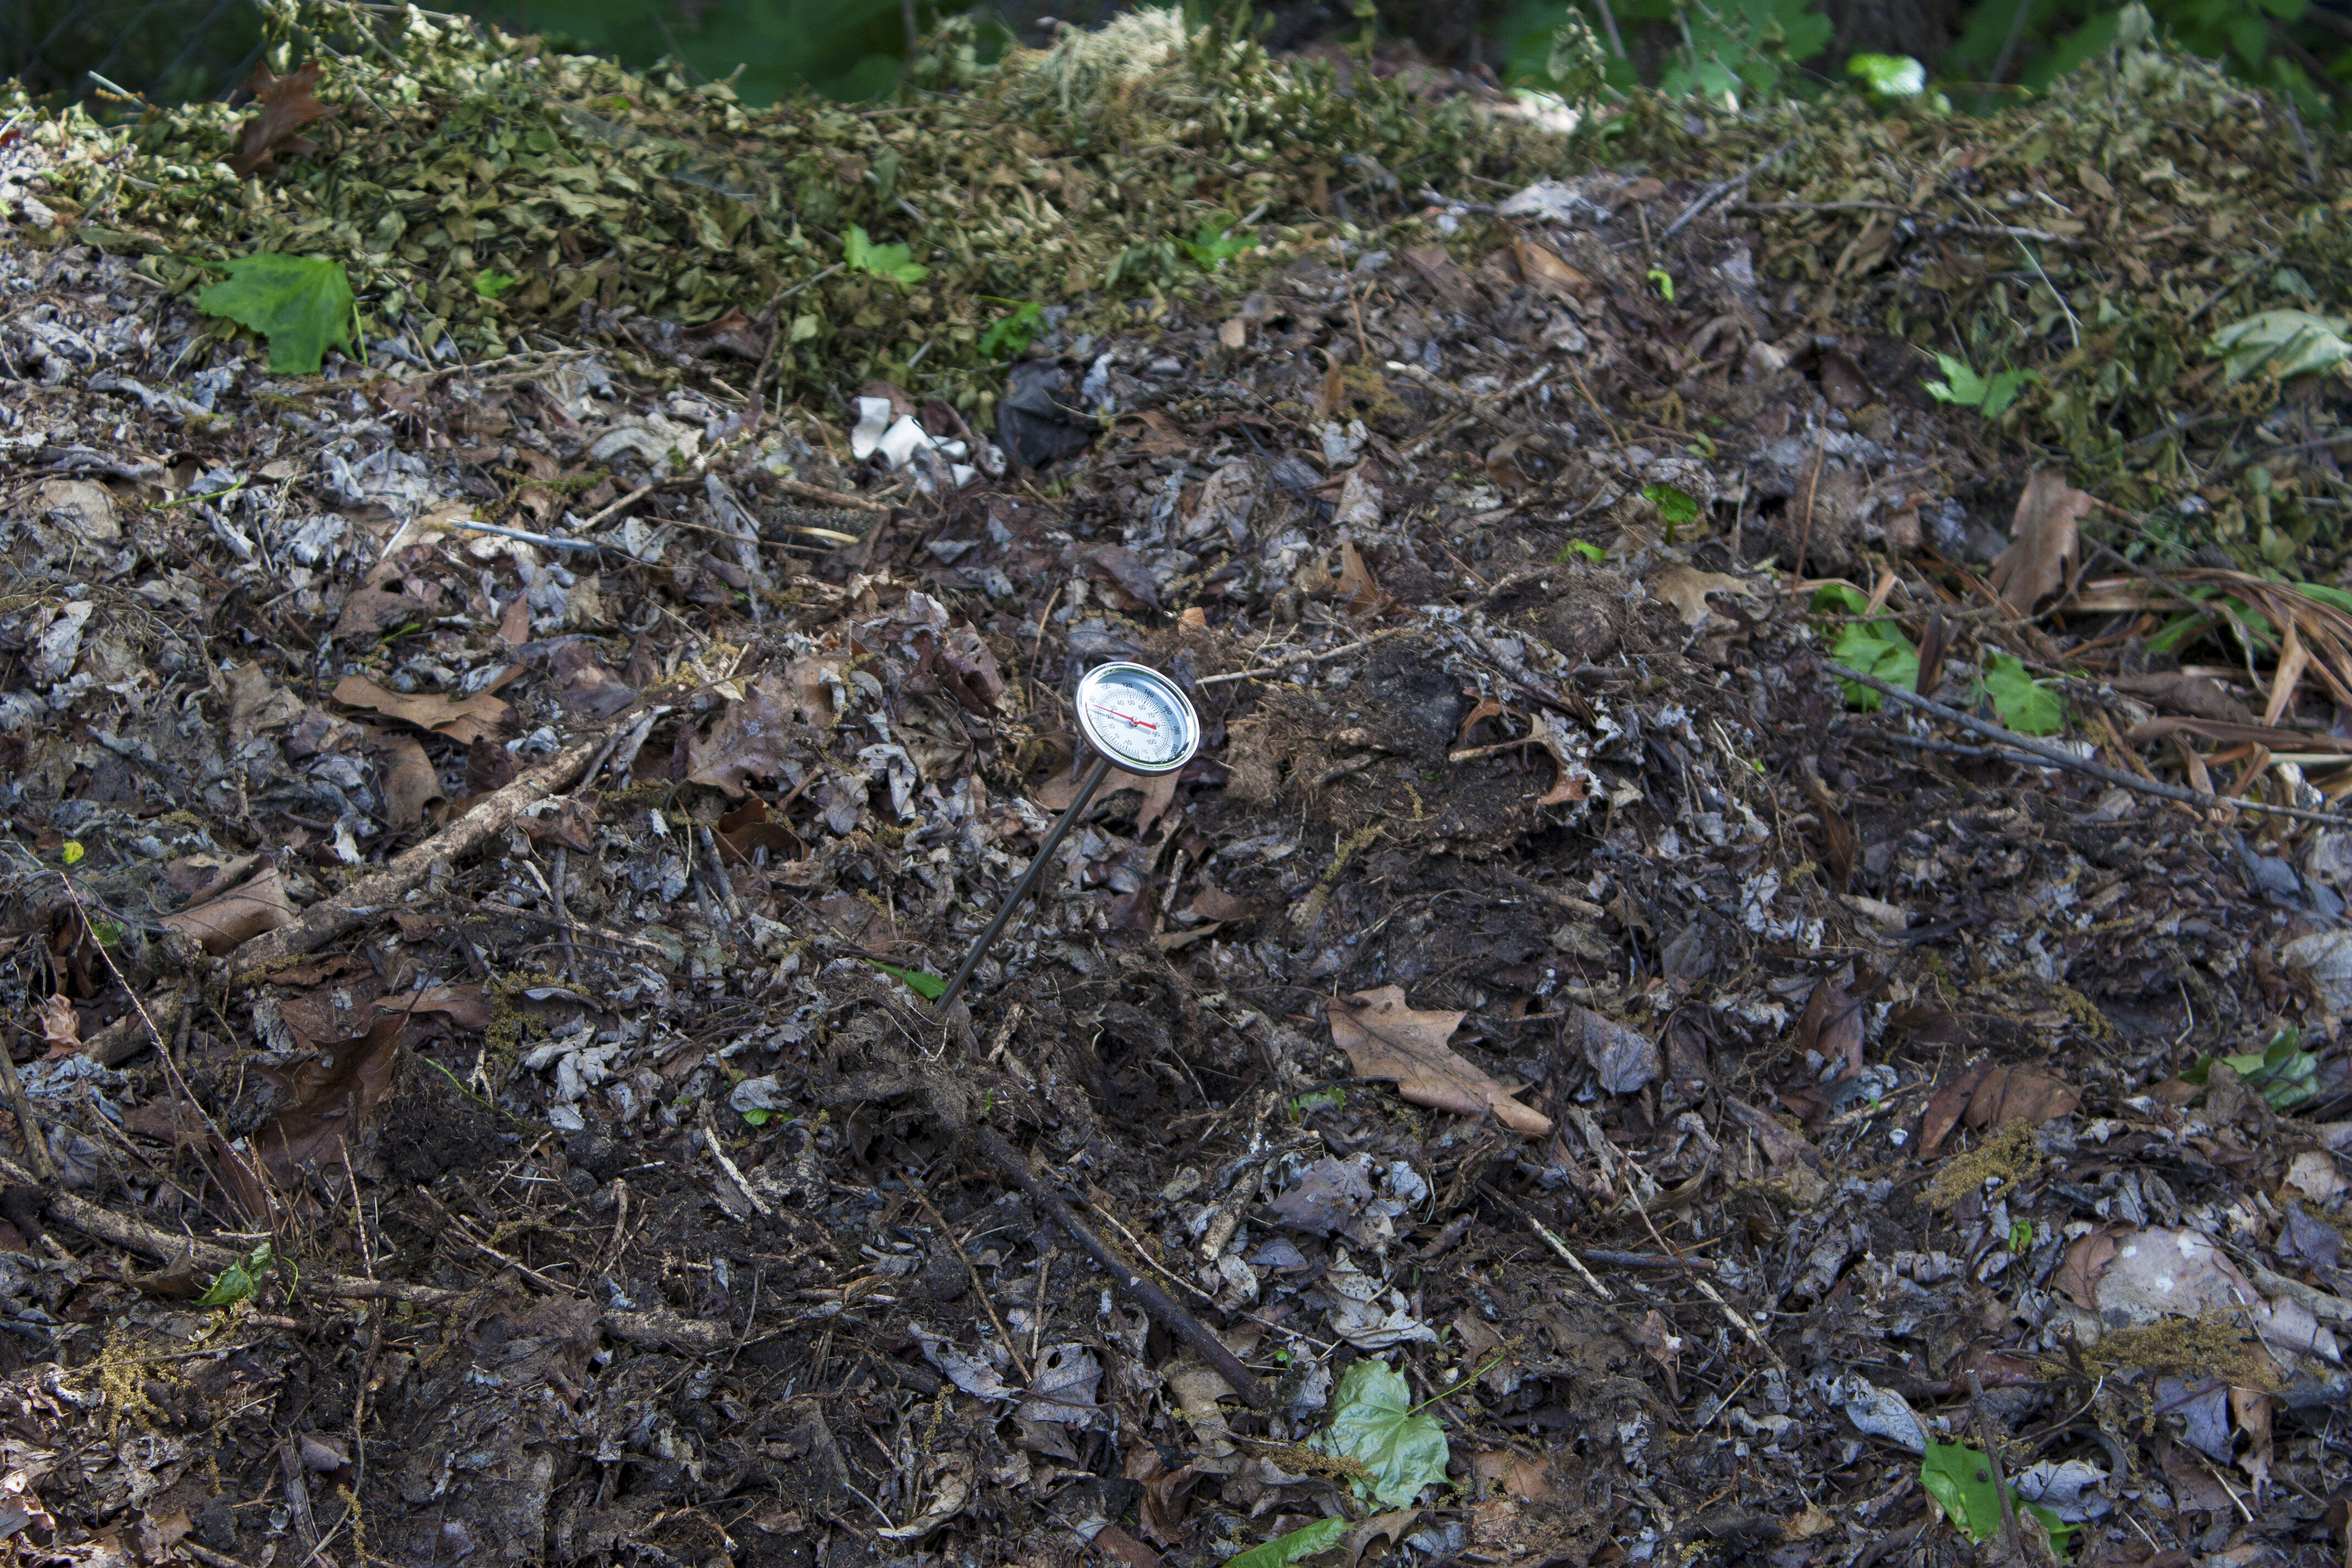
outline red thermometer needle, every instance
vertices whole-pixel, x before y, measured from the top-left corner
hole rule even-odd
[[[1099,703],[1090,704],[1097,711],[1108,713],[1118,718],[1131,725],[1155,731],[1159,728],[1157,724],[1143,721],[1108,708]]]

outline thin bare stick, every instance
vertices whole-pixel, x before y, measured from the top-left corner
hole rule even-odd
[[[2339,827],[2352,826],[2352,818],[2298,807],[2276,805],[2249,798],[2200,792],[2147,780],[2080,758],[2066,751],[2021,735],[1835,662],[1824,661],[1822,668],[1832,675],[1862,685],[2027,755],[2039,763],[2075,772],[2132,791],[2210,810],[2231,807]]]
[[[1202,688],[1261,678],[1295,666],[1327,661],[1413,629],[1410,626],[1397,626],[1385,629],[1340,647],[1318,653],[1301,652],[1281,657],[1268,664],[1249,669],[1202,678],[1196,684]]]
[[[996,1331],[1001,1342],[1004,1344],[1024,1383],[1034,1382],[1034,1375],[1016,1342],[999,1315],[976,1268],[950,1226],[933,1204],[919,1179],[909,1172],[907,1177],[922,1210],[966,1268],[972,1290],[982,1303]]]
[[[46,1146],[44,1131],[34,1112],[27,1094],[16,1069],[12,1055],[5,1043],[0,1043],[0,1085],[4,1085],[12,1110],[17,1121],[28,1163],[37,1174],[41,1184],[47,1185],[56,1181],[57,1172]]]
[[[992,1129],[980,1129],[978,1143],[1000,1169],[1065,1229],[1087,1254],[1118,1283],[1122,1292],[1209,1363],[1246,1403],[1260,1410],[1271,1403],[1267,1389],[1213,1332],[1172,1299],[1159,1285],[1129,1266],[1086,1226],[1058,1193],[1039,1178],[1028,1160]]]
[[[337,897],[313,905],[293,922],[244,942],[228,958],[229,973],[240,976],[290,957],[308,952],[401,901],[408,891],[423,883],[436,860],[453,865],[509,826],[522,810],[567,788],[604,742],[606,731],[602,728],[488,796],[438,833],[397,856],[383,869],[344,889]]]

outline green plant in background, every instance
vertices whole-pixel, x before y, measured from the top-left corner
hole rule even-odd
[[[2233,74],[2291,96],[2306,117],[2352,124],[2352,98],[2341,93],[2342,82],[2352,67],[2352,30],[2341,26],[2342,13],[2305,0],[2144,0],[2155,31],[2193,54],[2223,62]],[[2078,66],[2123,41],[2129,7],[2106,0],[1977,0],[1965,11],[1962,35],[1940,63],[1947,78],[2042,90]]]
[[[1178,239],[1178,247],[1202,269],[1213,272],[1221,269],[1227,260],[1247,254],[1257,247],[1255,236],[1234,233],[1240,221],[1227,214],[1213,214],[1202,221],[1193,239]]]
[[[1848,621],[1839,626],[1832,657],[1838,662],[1892,685],[1906,688],[1916,686],[1918,674],[1917,648],[1893,620],[1883,619],[1871,621]],[[1850,583],[1835,582],[1823,584],[1815,593],[1811,608],[1817,616],[1863,616],[1870,613],[1870,600]],[[1856,682],[1844,682],[1844,695],[1849,705],[1866,710],[1877,710],[1884,701],[1879,693]]]
[[[874,245],[862,226],[853,224],[846,227],[844,238],[844,263],[847,268],[908,287],[929,277],[929,268],[911,260],[911,249],[904,244]]]
[[[1980,375],[1964,360],[1937,350],[1934,354],[1946,379],[1923,383],[1924,388],[1937,401],[1976,409],[1988,420],[1995,420],[2010,407],[2024,386],[2041,378],[2032,370],[2005,370],[1988,376]]]
[[[1944,1444],[1929,1439],[1921,1465],[1920,1482],[1954,1528],[1979,1543],[1996,1537],[2002,1526],[2001,1498],[1992,1479],[1990,1461],[1984,1453],[1964,1444]],[[2070,1551],[2072,1538],[2080,1526],[2068,1524],[2052,1510],[2024,1500],[2011,1485],[2011,1506],[2017,1514],[2033,1519],[2048,1533],[2053,1552],[2062,1558]]]
[[[2244,1082],[2261,1091],[2274,1110],[2284,1111],[2317,1095],[2318,1056],[2302,1048],[2299,1031],[2292,1028],[2276,1032],[2261,1053],[2202,1058],[2180,1075],[2184,1081],[2201,1086],[2209,1083],[2211,1068],[2218,1061],[2236,1071]]]
[[[980,296],[983,303],[1012,307],[1011,312],[990,324],[981,334],[977,349],[984,359],[998,361],[1014,358],[1024,353],[1044,329],[1044,305],[1037,301],[1017,301],[989,296]]]
[[[1671,97],[1701,97],[1734,108],[1759,103],[1796,89],[1800,66],[1822,53],[1833,37],[1832,23],[1814,8],[1815,0],[1621,0],[1612,5],[1566,5],[1528,0],[1511,14],[1499,30],[1510,81],[1549,89],[1575,102],[1602,86],[1624,92],[1643,84],[1624,40],[1627,34],[1654,25],[1672,38],[1654,86]],[[1585,45],[1596,16],[1607,39],[1607,51],[1597,61]]]

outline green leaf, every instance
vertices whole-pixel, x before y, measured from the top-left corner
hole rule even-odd
[[[898,979],[926,1000],[936,1001],[946,990],[946,981],[940,977],[926,972],[901,967],[867,957],[866,962],[875,967]]]
[[[2225,361],[2227,381],[2235,382],[2266,368],[2283,378],[2344,367],[2352,357],[2352,324],[2343,318],[2323,316],[2301,310],[2281,309],[2263,311],[2219,330],[2207,342],[2207,353]]]
[[[1286,1568],[1291,1563],[1329,1549],[1345,1534],[1348,1521],[1342,1517],[1329,1517],[1247,1550],[1230,1559],[1225,1568]]]
[[[1654,482],[1642,490],[1643,497],[1656,505],[1664,521],[1671,527],[1677,527],[1690,523],[1699,516],[1700,509],[1697,500],[1674,485]]]
[[[1989,389],[1988,383],[1974,371],[1966,361],[1937,351],[1935,355],[1947,381],[1926,383],[1926,389],[1939,401],[1972,407],[1982,405]]]
[[[1034,300],[1020,303],[1017,308],[985,329],[979,339],[978,351],[987,360],[1013,359],[1024,352],[1043,329],[1044,305]],[[991,301],[1011,305],[1010,300]]]
[[[1868,597],[1853,584],[1841,580],[1822,583],[1814,593],[1811,607],[1816,614],[1832,613],[1856,616],[1867,614],[1871,605]]]
[[[1981,685],[2002,724],[2019,733],[2035,736],[2055,733],[2064,727],[2066,710],[2063,699],[2049,687],[2034,680],[2017,658],[2006,654],[1992,654],[1987,661]]]
[[[1920,1475],[1921,1485],[1956,1529],[1979,1542],[1991,1538],[2000,1528],[2000,1507],[1986,1455],[1964,1444],[1944,1444],[1929,1439],[1922,1460]]]
[[[1558,555],[1557,560],[1563,564],[1572,557],[1579,557],[1589,562],[1600,562],[1606,559],[1606,550],[1590,541],[1575,540],[1570,542]]]
[[[903,244],[874,245],[862,226],[854,225],[848,226],[844,240],[844,261],[847,268],[903,285],[917,283],[929,276],[929,268],[912,262],[910,247]]]
[[[1956,1530],[1980,1542],[1998,1535],[2002,1522],[2000,1495],[1991,1479],[1990,1462],[1982,1452],[1962,1444],[1946,1445],[1929,1438],[1919,1476],[1922,1485]],[[2049,1509],[2024,1500],[2011,1486],[2011,1506],[2039,1521],[2049,1535],[2054,1552],[2065,1556],[2073,1534],[2081,1527],[2067,1523]]]
[[[67,840],[60,847],[60,858],[63,864],[69,867],[79,863],[84,857],[86,853],[84,847],[77,840]]]
[[[1866,92],[1882,97],[1908,97],[1920,95],[1926,88],[1926,73],[1922,63],[1911,57],[1860,53],[1848,57],[1846,73],[1856,79]]]
[[[756,1127],[764,1126],[772,1117],[773,1111],[755,1108],[740,1112],[748,1124]]]
[[[520,279],[516,276],[488,269],[478,275],[474,283],[476,292],[484,299],[494,300]]]
[[[273,1256],[271,1245],[264,1242],[245,1258],[224,1269],[194,1304],[199,1307],[232,1306],[254,1296],[262,1277],[271,1266]]]
[[[1999,373],[1989,380],[1980,407],[1983,416],[1989,420],[1997,419],[2011,404],[2025,385],[2041,380],[2037,373],[2030,370],[2010,370]]]
[[[1237,220],[1230,215],[1220,213],[1203,220],[1192,240],[1178,239],[1177,245],[1191,259],[1206,270],[1216,271],[1227,260],[1255,248],[1255,237],[1231,233]]]
[[[1916,649],[1891,621],[1843,626],[1832,652],[1837,661],[1895,687],[1915,687],[1919,670]],[[1852,681],[1845,683],[1845,697],[1850,705],[1864,710],[1876,710],[1883,703],[1879,692]]]
[[[1367,1357],[1349,1367],[1339,1388],[1329,1429],[1310,1444],[1320,1451],[1358,1460],[1374,1477],[1373,1496],[1386,1508],[1409,1506],[1425,1486],[1444,1484],[1449,1451],[1442,1428],[1433,1417],[1414,1412],[1405,1379],[1383,1363]]]
[[[2217,1059],[2231,1068],[2251,1087],[2258,1088],[2274,1110],[2284,1111],[2315,1097],[2318,1091],[2318,1057],[2301,1048],[2299,1031],[2288,1028],[2274,1036],[2263,1053],[2202,1058],[2179,1076],[2186,1081],[2199,1085],[2209,1083],[2211,1066]]]
[[[1674,302],[1675,295],[1675,284],[1671,274],[1663,268],[1650,268],[1644,277],[1655,287],[1662,297],[1668,303]],[[1728,88],[1709,88],[1710,95],[1718,96]]]
[[[207,287],[195,298],[196,308],[204,313],[230,320],[268,339],[270,372],[282,374],[317,374],[328,346],[353,350],[354,297],[342,265],[334,261],[265,253],[227,260],[228,279]]]

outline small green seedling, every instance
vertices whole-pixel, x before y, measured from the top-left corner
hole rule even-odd
[[[2009,1251],[2014,1256],[2023,1256],[2032,1249],[2034,1237],[2034,1226],[2031,1220],[2019,1219],[2012,1222],[2008,1241]]]
[[[907,287],[924,279],[929,274],[929,268],[911,260],[911,250],[904,244],[874,245],[861,226],[850,225],[844,238],[844,261],[846,268]]]
[[[1642,496],[1656,506],[1665,525],[1667,542],[1674,542],[1677,529],[1689,525],[1700,516],[1701,507],[1696,499],[1675,486],[1660,482],[1644,486]]]
[[[1666,302],[1674,303],[1675,296],[1675,287],[1671,274],[1664,269],[1654,268],[1648,270],[1645,276]]]
[[[248,1254],[222,1271],[194,1304],[199,1307],[230,1307],[247,1300],[257,1292],[262,1279],[278,1260],[275,1258],[271,1245],[266,1242],[257,1246]],[[291,1275],[291,1264],[286,1266]]]
[[[895,965],[869,957],[866,961],[877,969],[898,979],[926,1001],[936,1001],[946,990],[946,980],[929,973]]]
[[[2210,1070],[2216,1059],[2230,1067],[2250,1086],[2259,1089],[2275,1110],[2284,1111],[2315,1097],[2318,1091],[2318,1056],[2301,1048],[2299,1030],[2289,1028],[2274,1034],[2262,1053],[2203,1058],[2179,1076],[2186,1081],[2201,1086],[2209,1083]]]
[[[1987,659],[1980,685],[1983,697],[1990,701],[2002,724],[2021,734],[2036,736],[2056,733],[2064,727],[2067,711],[2063,698],[2047,684],[2034,680],[2017,658],[2008,654],[1993,654]]]
[[[487,270],[476,276],[474,286],[477,294],[483,299],[494,300],[520,279],[517,276],[494,270]]]
[[[1179,247],[1198,266],[1211,272],[1219,271],[1227,260],[1246,254],[1257,246],[1254,237],[1234,234],[1238,220],[1220,212],[1203,220],[1193,239],[1178,239]]]
[[[1986,420],[1996,420],[2009,408],[2027,384],[2040,381],[2038,374],[2030,370],[2005,370],[1986,377],[1979,374],[1965,360],[1937,351],[1935,355],[1947,380],[1924,382],[1925,390],[1939,402],[1977,408]]]
[[[1289,1568],[1290,1564],[1325,1552],[1337,1545],[1347,1531],[1348,1521],[1344,1516],[1331,1516],[1243,1552],[1229,1560],[1225,1568]]]
[[[1018,301],[982,296],[982,301],[1012,308],[1009,313],[984,329],[977,343],[980,355],[992,362],[1014,358],[1025,352],[1044,328],[1044,306],[1036,301]]]
[[[1907,688],[1916,685],[1918,674],[1917,648],[1892,620],[1850,622],[1839,627],[1832,656],[1839,662],[1892,685]],[[1850,583],[1834,582],[1822,584],[1815,593],[1811,607],[1817,615],[1864,616],[1869,612],[1869,599]],[[1843,687],[1848,705],[1865,710],[1876,710],[1884,700],[1874,689],[1848,680]]]
[[[1606,560],[1606,550],[1589,541],[1572,540],[1559,551],[1555,559],[1557,563],[1566,564],[1575,558],[1589,562],[1597,563]]]

